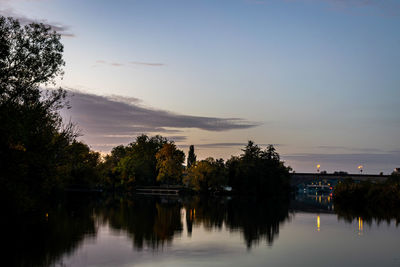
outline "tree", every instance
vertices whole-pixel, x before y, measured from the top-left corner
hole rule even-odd
[[[273,145],[269,145],[265,151],[251,141],[249,141],[246,147],[241,151],[245,152],[239,157],[233,157],[227,161],[229,184],[233,189],[236,192],[247,194],[270,195],[275,194],[288,193],[290,186],[290,178],[289,171],[292,169],[289,167],[285,167]]]
[[[42,91],[39,86],[53,83],[57,76],[62,75],[62,68],[65,64],[62,57],[63,47],[60,41],[60,35],[50,29],[50,27],[43,24],[34,23],[22,27],[16,19],[0,17],[0,159],[1,165],[0,182],[2,186],[0,190],[1,197],[7,199],[8,203],[13,202],[20,208],[29,208],[35,205],[39,195],[44,196],[53,192],[60,185],[59,166],[63,165],[66,159],[65,149],[75,139],[76,135],[72,124],[64,126],[58,111],[65,105],[66,92],[62,89]]]
[[[189,168],[196,162],[196,158],[197,158],[194,152],[194,146],[192,145],[190,145],[189,150],[187,161],[187,168]]]
[[[156,178],[158,174],[156,154],[168,141],[166,138],[158,135],[151,137],[143,134],[137,137],[135,141],[129,144],[126,148],[126,155],[120,159],[118,163],[117,170],[121,175],[122,182],[130,181],[135,183],[137,185],[154,185],[156,182]]]
[[[243,152],[245,152],[241,155],[242,159],[250,161],[255,159],[260,158],[262,152],[259,146],[254,144],[254,142],[252,141],[248,141],[248,143],[244,149],[242,149]]]
[[[184,152],[176,148],[175,144],[171,143],[166,143],[160,150],[156,155],[157,163],[157,168],[158,172],[157,181],[162,182],[169,184],[171,183],[180,184],[183,171],[183,167],[182,165],[184,161],[185,156]]]
[[[33,23],[22,27],[17,20],[10,18],[0,17],[0,103],[38,104],[40,102],[49,108],[59,106],[55,105],[64,93],[59,91],[44,101],[40,101],[41,95],[38,85],[53,82],[55,77],[63,74],[62,69],[65,63],[62,57],[63,47],[60,41],[60,35],[55,32],[52,32],[50,27],[40,23]]]
[[[121,160],[126,157],[129,151],[129,147],[120,145],[112,149],[110,154],[105,156],[104,161],[100,163],[99,170],[100,168],[100,178],[101,176],[103,186],[108,190],[114,191],[121,181],[121,174],[120,169],[118,166]]]
[[[266,150],[265,153],[268,160],[270,160],[278,162],[280,161],[280,157],[278,153],[276,151],[275,147],[271,144],[269,145],[268,145]]]
[[[89,146],[81,142],[73,141],[66,149],[66,153],[68,158],[63,166],[61,167],[65,175],[62,182],[67,187],[76,187],[81,189],[85,188],[89,188],[98,185],[99,181],[99,173],[100,153],[96,152],[90,150]]]
[[[221,188],[227,184],[227,176],[224,161],[221,159],[216,160],[210,157],[204,160],[202,160],[191,166],[188,171],[188,174],[185,178],[185,183],[191,188],[196,191],[203,192],[215,192],[221,190]]]

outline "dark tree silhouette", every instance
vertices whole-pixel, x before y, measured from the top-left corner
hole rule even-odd
[[[188,169],[195,163],[197,158],[194,151],[194,145],[190,145],[188,154],[187,163],[187,167]]]
[[[40,86],[52,83],[57,76],[62,75],[62,69],[64,62],[62,57],[63,47],[60,41],[60,35],[50,29],[50,27],[40,23],[34,23],[22,27],[16,19],[0,17],[0,161],[1,165],[0,182],[2,186],[0,190],[0,197],[7,199],[8,207],[12,203],[17,205],[14,209],[34,208],[38,196],[48,195],[54,191],[59,184],[58,167],[63,164],[66,157],[65,149],[75,137],[73,125],[63,126],[58,110],[64,106],[66,93],[62,89],[42,91]]]
[[[243,194],[255,194],[260,196],[285,194],[289,192],[290,188],[290,177],[289,173],[290,167],[285,167],[273,145],[269,145],[265,151],[251,141],[249,141],[246,147],[241,151],[245,152],[239,157],[231,157],[226,163],[228,171],[229,183],[235,192]]]

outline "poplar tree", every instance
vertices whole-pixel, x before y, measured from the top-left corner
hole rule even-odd
[[[187,161],[187,166],[188,170],[193,164],[195,164],[197,156],[196,158],[196,156],[194,150],[194,145],[190,145],[189,150]]]

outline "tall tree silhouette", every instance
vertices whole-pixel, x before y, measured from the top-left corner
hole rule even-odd
[[[187,163],[187,168],[189,168],[195,163],[197,158],[194,151],[194,145],[190,145],[188,154]]]

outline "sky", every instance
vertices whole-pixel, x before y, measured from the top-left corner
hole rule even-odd
[[[227,159],[232,155],[238,155],[249,139],[263,147],[273,143],[284,161],[297,172],[313,172],[320,163],[321,170],[357,172],[357,166],[364,165],[364,173],[390,173],[396,167],[400,167],[400,1],[394,0],[121,0],[0,0],[0,15],[17,17],[22,23],[39,22],[49,24],[61,34],[64,46],[65,74],[55,84],[69,91],[70,109],[62,111],[63,117],[76,123],[81,131],[81,139],[97,151],[108,153],[115,145],[131,143],[141,133],[151,135],[160,134],[171,139],[187,154],[188,146],[194,144],[199,160],[209,156]]]

